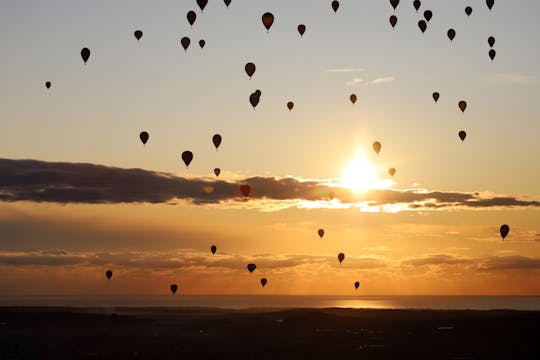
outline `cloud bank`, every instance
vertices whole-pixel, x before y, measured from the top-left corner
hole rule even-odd
[[[322,207],[331,208],[356,207],[368,211],[432,210],[451,209],[477,209],[519,207],[540,207],[540,201],[512,196],[483,195],[479,193],[432,191],[422,190],[373,189],[360,194],[348,188],[339,186],[335,180],[304,180],[296,178],[253,177],[242,180],[217,180],[201,178],[183,178],[173,174],[137,169],[128,169],[81,163],[64,163],[29,160],[18,160],[0,159],[0,201],[9,202],[19,201],[48,202],[63,204],[77,203],[88,204],[143,203],[174,203],[181,200],[191,204],[231,206],[269,210],[276,210],[292,207]],[[243,196],[240,187],[247,184],[251,189],[248,197]]]

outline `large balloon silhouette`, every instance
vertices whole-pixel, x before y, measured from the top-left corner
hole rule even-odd
[[[339,1],[334,0],[331,4],[332,8],[336,14],[337,10],[338,11],[340,5]]]
[[[460,110],[464,113],[467,107],[467,102],[463,100],[462,100],[458,102],[458,106]]]
[[[260,282],[263,288],[264,286],[265,288],[265,286],[267,283],[267,279],[265,278],[261,278]]]
[[[451,28],[451,29],[448,30],[447,35],[451,42],[454,38],[455,38],[456,34],[455,30]]]
[[[142,37],[143,35],[143,32],[140,30],[136,30],[135,32],[134,30],[134,35],[138,42]]]
[[[218,168],[215,168],[214,171],[214,175],[215,173],[216,177],[220,177],[219,176],[221,172],[222,171]]]
[[[360,282],[356,281],[354,284],[355,289],[358,289],[359,285],[360,287]]]
[[[505,224],[503,224],[500,228],[500,233],[503,240],[505,239],[508,234],[510,230],[509,226]]]
[[[492,0],[486,0],[486,4],[489,9],[490,11],[494,5],[494,2],[496,1]]]
[[[231,0],[224,0],[225,5],[226,5],[228,8],[231,2]]]
[[[399,4],[399,0],[390,0],[390,3],[394,10],[396,9]]]
[[[216,151],[219,147],[222,141],[222,139],[221,135],[217,134],[215,134],[212,139],[212,141],[216,149]]]
[[[195,12],[191,10],[187,13],[186,17],[190,25],[193,26],[194,22],[195,23],[197,16]]]
[[[212,256],[213,255],[216,253],[217,247],[214,245],[212,245],[210,249],[211,249]]]
[[[201,10],[201,12],[203,11],[206,6],[208,2],[208,0],[197,0],[197,4],[198,4]]]
[[[185,51],[187,51],[187,50],[189,46],[191,41],[189,37],[183,37],[181,40],[181,44]]]
[[[391,17],[390,15],[389,21],[393,29],[396,25],[398,20],[397,16],[393,15]]]
[[[458,135],[461,140],[464,141],[467,135],[468,134],[464,131],[463,130],[459,131]]]
[[[251,80],[251,78],[255,72],[256,71],[256,67],[254,63],[249,62],[248,64],[247,62],[244,68],[246,73],[249,77]]]
[[[251,273],[256,269],[256,265],[252,263],[249,263],[247,266],[247,270]]]
[[[144,131],[140,133],[139,137],[141,141],[143,144],[144,145],[146,144],[149,139],[149,135],[148,132]]]
[[[171,284],[170,287],[170,289],[173,295],[177,292],[178,288],[179,287],[175,284]]]
[[[250,185],[245,184],[240,186],[240,190],[244,197],[248,197],[251,189]]]
[[[433,92],[432,96],[435,102],[437,102],[440,96],[439,92]]]
[[[306,26],[303,24],[299,24],[297,28],[300,35],[302,37],[306,30]]]
[[[342,263],[343,259],[344,261],[345,255],[344,253],[339,253],[338,255],[338,259],[339,263]]]
[[[419,0],[414,0],[413,2],[413,6],[415,9],[417,13],[421,5],[421,1]]]
[[[184,151],[182,154],[182,159],[186,166],[186,169],[192,161],[193,159],[193,153],[190,151]]]
[[[114,273],[110,270],[107,270],[106,272],[106,276],[108,280],[110,280],[113,274]]]
[[[272,13],[268,12],[267,12],[262,15],[262,21],[264,26],[267,30],[268,33],[274,21],[274,17]]]
[[[89,49],[85,47],[85,48],[82,49],[80,53],[85,65],[89,58],[91,53]]]
[[[377,155],[378,155],[380,151],[382,146],[380,142],[376,141],[377,142],[374,142],[372,146],[374,151],[375,151]]]
[[[45,82],[45,85],[48,90],[51,86],[51,83],[52,82],[49,81]]]
[[[320,237],[322,239],[325,233],[324,229],[319,229],[318,232],[318,234]]]

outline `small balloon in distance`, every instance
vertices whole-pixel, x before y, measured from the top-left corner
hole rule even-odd
[[[170,287],[170,291],[171,291],[173,295],[177,292],[178,288],[179,287],[175,284],[171,284]]]
[[[417,13],[418,11],[421,6],[421,1],[419,0],[414,0],[413,2],[413,6],[415,9]]]
[[[221,172],[220,168],[215,168],[213,171],[216,177],[220,177],[219,176]]]
[[[400,1],[398,0],[390,0],[390,3],[394,10],[396,9],[399,4]]]
[[[265,288],[266,283],[267,285],[267,280],[266,278],[262,278],[260,281],[260,282],[263,288],[264,286]]]
[[[435,102],[437,102],[440,96],[439,92],[433,92],[432,96]]]
[[[51,86],[51,83],[52,82],[49,81],[45,82],[45,85],[48,90]]]
[[[216,151],[219,147],[222,141],[222,139],[221,135],[217,134],[213,135],[212,141],[216,149]]]
[[[427,24],[425,20],[420,20],[418,23],[418,27],[419,27],[422,33],[424,33],[425,32],[427,28]]]
[[[389,21],[393,29],[396,25],[398,20],[397,16],[393,15],[391,17],[390,15]]]
[[[188,37],[183,37],[181,40],[181,44],[185,51],[187,52],[187,50],[191,42],[190,38]]]
[[[191,10],[186,15],[186,17],[190,25],[193,26],[194,22],[195,23],[197,16],[195,12]]]
[[[380,142],[376,141],[377,142],[374,142],[372,146],[374,151],[375,151],[377,155],[378,155],[382,147],[382,146]]]
[[[433,15],[432,11],[431,10],[427,10],[425,11],[424,12],[424,17],[427,22],[429,22],[431,19]]]
[[[294,107],[294,103],[290,101],[287,103],[287,107],[289,110],[290,112]]]
[[[502,224],[500,228],[500,234],[503,240],[505,239],[508,234],[510,230],[509,226],[506,224]]]
[[[140,30],[136,30],[135,32],[134,30],[134,35],[137,41],[138,41],[142,38],[143,34],[144,33]]]
[[[388,171],[391,176],[393,177],[396,172],[396,169],[394,168],[390,168]]]
[[[463,141],[464,141],[467,135],[467,133],[465,131],[461,130],[458,134],[458,135],[462,142]]]
[[[251,187],[250,189],[250,185],[245,184],[240,186],[240,190],[242,194],[244,197],[248,197],[250,193]]]
[[[148,132],[144,131],[140,133],[139,136],[140,139],[144,146],[146,144],[149,139],[149,135]]]
[[[208,0],[197,0],[197,4],[198,4],[201,10],[201,12],[203,11],[206,6],[208,2]]]
[[[217,247],[214,245],[212,245],[210,249],[213,256],[215,254],[217,250]]]
[[[256,265],[252,263],[249,263],[247,266],[247,270],[251,273],[256,269]]]
[[[187,168],[192,161],[193,159],[193,153],[190,151],[184,151],[181,156],[183,161]]]
[[[298,25],[297,29],[301,37],[302,37],[306,30],[306,26],[303,24],[299,24],[301,25]]]
[[[262,22],[268,33],[274,22],[274,17],[272,13],[268,12],[267,12],[262,15]]]
[[[319,229],[318,232],[319,237],[322,239],[325,233],[324,229]]]
[[[108,280],[110,280],[113,274],[114,273],[110,270],[107,270],[106,272],[106,276]]]
[[[360,285],[360,282],[356,281],[354,284],[355,289],[357,290]]]
[[[338,256],[338,260],[340,264],[341,264],[345,257],[345,254],[343,253],[339,253]]]
[[[85,65],[86,65],[87,62],[89,58],[91,53],[89,49],[85,47],[85,48],[82,49],[80,53]]]
[[[351,94],[349,98],[350,102],[353,104],[355,104],[357,100],[357,95],[355,94]]]
[[[334,0],[333,2],[332,0],[331,6],[334,12],[336,13],[338,10],[340,6],[340,5],[339,1]]]
[[[251,80],[251,78],[255,72],[256,71],[256,67],[254,63],[249,62],[245,65],[244,69],[246,73],[249,77]]]

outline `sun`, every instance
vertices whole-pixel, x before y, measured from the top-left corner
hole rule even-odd
[[[345,169],[343,173],[343,177],[340,179],[339,186],[340,186],[352,189],[357,192],[364,192],[371,189],[380,189],[389,188],[394,183],[390,180],[378,180],[376,168],[367,160],[365,156],[357,155]]]

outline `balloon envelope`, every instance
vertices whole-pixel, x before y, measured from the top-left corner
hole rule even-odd
[[[263,288],[264,286],[265,288],[266,283],[267,285],[267,280],[266,278],[262,278],[260,281],[260,282]]]
[[[292,110],[294,107],[294,103],[292,102],[288,102],[287,104],[287,108],[290,110]]]
[[[188,37],[183,37],[181,40],[181,44],[185,51],[187,51],[188,48],[190,44],[190,38]]]
[[[459,109],[463,112],[466,110],[467,106],[467,102],[463,100],[461,101],[459,101],[458,105]]]
[[[251,63],[247,63],[245,66],[245,71],[250,78],[251,78],[254,73],[255,73],[256,69],[256,68],[255,64]]]
[[[350,100],[352,104],[356,104],[355,103],[357,100],[357,95],[355,94],[351,94],[350,96]]]
[[[345,255],[344,253],[339,253],[338,255],[338,259],[339,263],[342,263],[343,259],[344,261]]]
[[[425,20],[429,22],[431,19],[433,15],[432,11],[431,10],[427,10],[425,11],[424,12],[424,16]]]
[[[417,13],[421,5],[421,1],[419,0],[414,0],[413,3],[414,9],[415,7],[415,9]]]
[[[494,0],[486,0],[486,4],[489,9],[490,11],[494,5]]]
[[[456,34],[455,30],[453,29],[449,29],[447,33],[448,37],[450,40],[451,41],[455,38]]]
[[[318,234],[320,237],[322,239],[325,233],[324,229],[319,229],[318,232]]]
[[[195,24],[196,18],[197,16],[195,12],[191,10],[187,13],[186,17],[190,25],[193,26],[194,22]]]
[[[232,0],[224,0],[225,5],[228,7],[230,5],[231,1]]]
[[[255,92],[251,94],[249,99],[250,103],[253,107],[254,109],[257,106],[260,100],[260,96],[261,96],[260,92]]]
[[[215,168],[214,171],[214,175],[215,173],[216,177],[219,177],[221,170],[219,168]]]
[[[268,12],[262,15],[262,21],[265,28],[266,28],[268,32],[274,21],[274,17],[272,13]]]
[[[306,26],[302,24],[298,25],[298,28],[297,28],[300,35],[303,36],[303,34],[304,34],[306,30]]]
[[[506,239],[505,238],[508,234],[510,230],[509,226],[505,224],[503,224],[500,228],[500,232],[502,239]]]
[[[217,247],[214,245],[212,245],[210,249],[211,249],[211,253],[214,254],[216,253]]]
[[[418,26],[422,32],[423,33],[425,32],[427,28],[427,24],[426,21],[422,20],[421,20],[418,22]]]
[[[81,56],[85,64],[88,60],[90,56],[91,53],[89,49],[87,48],[83,48],[81,51]]]
[[[171,292],[174,294],[177,292],[178,288],[179,287],[175,284],[171,284],[170,287]]]
[[[399,0],[390,0],[390,3],[391,5],[394,9],[395,10],[399,4]]]
[[[490,47],[493,47],[495,43],[495,38],[492,36],[491,35],[488,39],[488,43]]]
[[[339,1],[333,0],[335,1],[332,1],[331,5],[333,10],[335,11],[333,12],[337,12],[339,8],[340,4]]]
[[[222,139],[221,135],[217,134],[215,134],[212,139],[212,141],[217,150],[218,149],[222,141]]]
[[[240,190],[244,197],[248,197],[251,189],[250,186],[250,185],[245,184],[240,186]]]
[[[389,21],[393,29],[396,25],[398,20],[397,16],[393,15],[391,17],[390,15]]]
[[[142,38],[143,34],[144,33],[140,30],[136,30],[134,33],[135,38],[138,40],[140,40]]]
[[[202,12],[206,6],[208,2],[208,0],[197,0],[197,4],[198,4],[201,10]]]
[[[372,146],[374,151],[378,154],[376,155],[378,155],[380,151],[382,146],[380,142],[376,141],[377,142],[374,142]]]
[[[184,151],[182,154],[182,159],[186,166],[187,168],[192,161],[193,159],[193,153],[190,151]]]
[[[437,102],[440,96],[441,95],[437,92],[434,92],[432,95],[433,98],[435,102]]]
[[[199,45],[201,49],[203,49],[206,43],[205,40],[201,39],[199,42]]]
[[[473,10],[472,7],[468,6],[465,8],[465,12],[467,16],[470,16],[471,15]]]
[[[490,49],[489,52],[489,56],[492,61],[493,61],[496,55],[496,51],[494,49]]]
[[[109,279],[111,278],[113,274],[111,270],[107,270],[106,272],[106,276],[108,280]]]
[[[464,141],[467,135],[465,131],[464,132],[463,130],[459,132],[458,135],[461,140]]]
[[[48,80],[45,84],[45,85],[48,90],[51,86],[51,82],[49,81]]]
[[[390,168],[388,171],[391,176],[393,177],[396,171],[396,169],[394,168]]]
[[[355,289],[359,289],[358,288],[360,285],[361,284],[357,281],[354,283]]]
[[[252,263],[251,263],[247,265],[247,268],[250,273],[251,273],[256,269],[256,265]]]
[[[144,145],[146,144],[149,139],[149,135],[148,132],[144,131],[142,132],[141,132],[139,136],[141,141],[143,144]]]

